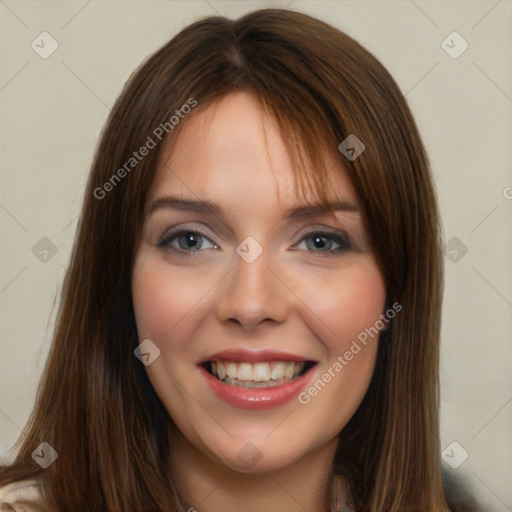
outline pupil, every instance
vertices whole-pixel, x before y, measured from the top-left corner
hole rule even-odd
[[[329,250],[329,246],[330,246],[329,242],[328,237],[327,237],[320,235],[313,235],[308,238],[306,243],[307,243],[308,248],[311,250]]]
[[[318,248],[322,248],[325,244],[325,240],[323,237],[317,236],[314,240],[315,246]]]
[[[192,233],[191,233],[186,235],[182,236],[182,241],[184,238],[184,243],[186,248],[197,248],[196,245],[201,245],[198,240],[198,236]]]

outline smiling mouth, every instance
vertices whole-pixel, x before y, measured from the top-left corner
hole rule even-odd
[[[282,385],[297,379],[302,376],[312,368],[317,363],[313,361],[290,362],[282,361],[252,363],[246,362],[214,361],[208,361],[201,365],[212,375],[225,384],[249,388],[268,388]]]

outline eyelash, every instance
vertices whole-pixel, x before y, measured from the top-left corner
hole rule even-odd
[[[319,229],[311,229],[302,233],[299,243],[314,235],[332,240],[340,247],[326,251],[306,251],[322,257],[334,256],[353,249],[353,248],[348,236],[344,233],[336,233]]]
[[[321,257],[333,256],[347,251],[353,248],[347,235],[339,233],[335,233],[319,229],[312,229],[303,233],[297,245],[314,235],[328,239],[335,242],[340,247],[325,251],[306,251]],[[188,251],[178,248],[172,247],[171,243],[176,240],[181,236],[185,234],[191,234],[200,236],[205,238],[218,249],[218,244],[212,241],[210,237],[205,233],[195,228],[185,229],[181,228],[174,231],[172,230],[164,234],[161,238],[155,245],[159,248],[166,250],[172,250],[181,254],[190,255],[194,255],[202,250],[196,251]]]

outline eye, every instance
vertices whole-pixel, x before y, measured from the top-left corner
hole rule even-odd
[[[213,249],[218,248],[218,245],[213,242],[206,235],[195,229],[180,229],[165,233],[156,245],[161,248],[169,248],[181,252],[187,252],[192,254],[205,249]]]
[[[352,249],[351,244],[347,236],[341,233],[330,233],[322,231],[310,231],[304,235],[299,243],[294,248],[311,252],[324,253],[329,255],[336,254]]]

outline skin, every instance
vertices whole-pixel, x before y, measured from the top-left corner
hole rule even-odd
[[[210,391],[197,365],[198,360],[221,350],[240,347],[283,351],[317,361],[311,383],[322,377],[365,328],[374,325],[384,311],[386,290],[358,210],[341,210],[287,220],[286,211],[305,202],[294,193],[294,175],[283,138],[252,93],[237,91],[190,116],[161,160],[148,201],[147,214],[133,269],[132,289],[139,340],[150,339],[160,350],[160,356],[145,367],[153,387],[176,425],[169,475],[188,505],[202,512],[217,511],[236,512],[243,502],[245,511],[319,511],[325,506],[331,466],[340,433],[362,401],[374,370],[378,341],[373,339],[305,406],[295,398],[278,407],[262,411],[243,410],[224,403]],[[149,212],[156,199],[176,194],[188,199],[217,201],[222,209],[219,214],[179,210],[166,205]],[[338,198],[357,207],[357,197],[343,168],[333,160],[329,178]],[[176,226],[203,230],[207,238],[199,237],[195,252],[180,247],[178,237],[167,239],[168,246],[157,246],[163,235]],[[348,237],[351,245],[328,256],[325,251],[340,245],[329,237],[319,250],[304,233],[309,228]],[[249,265],[234,250],[249,235],[261,245],[263,253]],[[246,466],[236,454],[250,441],[261,457],[256,464]]]

